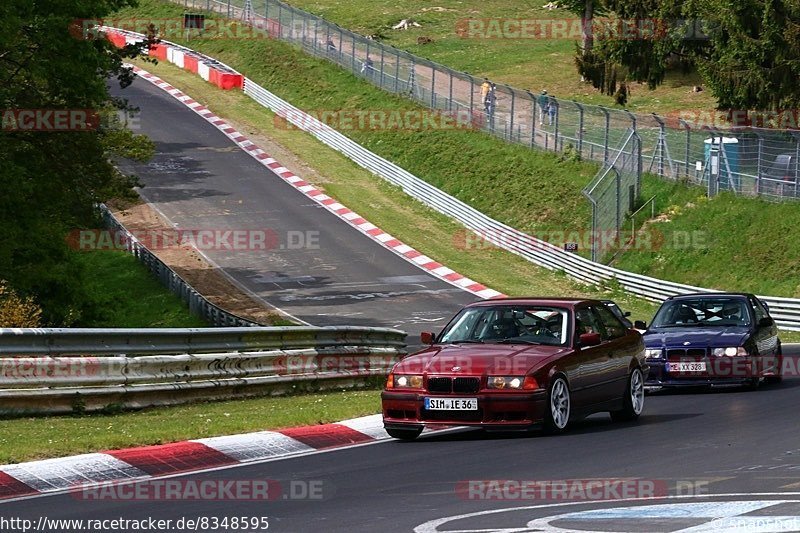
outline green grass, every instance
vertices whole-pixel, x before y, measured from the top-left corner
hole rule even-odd
[[[476,39],[460,37],[456,31],[459,22],[468,19],[575,19],[580,17],[564,9],[549,11],[542,7],[547,1],[494,0],[489,2],[477,0],[443,0],[432,3],[426,0],[407,0],[403,2],[364,0],[291,0],[290,4],[363,35],[380,34],[383,42],[477,77],[487,76],[494,81],[537,92],[545,87],[554,96],[610,107],[617,107],[611,97],[602,95],[588,84],[581,82],[574,63],[577,40],[564,38],[514,39],[505,38]],[[628,109],[644,113],[656,112],[665,113],[689,109],[713,109],[715,102],[709,91],[693,93],[690,87],[701,84],[698,76],[671,72],[663,85],[651,92],[645,85],[633,84]],[[423,26],[407,30],[392,30],[392,26],[405,18],[412,18]],[[416,41],[419,36],[432,37],[433,43],[421,45]],[[263,13],[263,4],[257,1],[253,3],[257,12]]]
[[[514,146],[476,131],[342,131],[354,140],[496,219],[530,233],[586,231],[590,226],[590,207],[580,192],[599,168],[593,163],[562,161],[558,155]],[[260,131],[289,147],[320,172],[323,187],[339,200],[420,250],[484,283],[510,294],[562,294],[586,291],[516,258],[493,250],[473,250],[466,254],[453,245],[454,234],[462,231],[458,225],[408,200],[406,196],[364,172],[343,158],[336,164],[318,154],[327,153],[320,143],[299,132],[275,128],[272,115],[246,97],[230,93],[222,95],[193,75],[173,69],[176,82],[223,114],[247,126],[250,133]],[[748,243],[731,255],[728,247],[714,246],[692,252],[664,245],[657,253],[633,249],[618,260],[618,264],[642,273],[663,273],[665,278],[695,284],[702,272],[681,280],[699,255],[704,255],[713,287],[747,290],[772,295],[794,295],[797,285],[779,264],[763,268],[768,256],[751,255],[747,247],[754,241],[764,242],[772,221],[781,220],[786,255],[790,258],[800,225],[800,211],[789,205],[782,206],[744,198],[708,202],[714,209],[713,222],[689,217],[693,210],[682,210],[660,231],[685,226],[710,232],[707,242]],[[315,110],[335,109],[419,110],[412,102],[381,91],[325,61],[312,58],[285,43],[273,40],[204,40],[193,38],[190,45],[230,64],[298,107]],[[695,202],[704,190],[644,175],[642,199],[656,194],[657,213]],[[183,8],[170,3],[143,0],[140,7],[119,16],[166,18],[178,16]],[[435,222],[441,230],[428,233],[423,229]],[[646,264],[648,255],[659,260]],[[410,210],[418,212],[411,223]],[[507,273],[499,265],[509,265]]]
[[[153,445],[183,440],[338,421],[377,412],[380,402],[380,392],[376,390],[358,390],[228,401],[150,409],[111,415],[64,416],[42,418],[21,418],[0,420],[0,464],[4,464],[142,445]]]
[[[73,253],[74,260],[85,270],[85,288],[90,297],[96,304],[97,311],[88,323],[82,325],[88,327],[209,327],[208,323],[189,312],[188,307],[175,295],[170,292],[132,255],[120,250]]]

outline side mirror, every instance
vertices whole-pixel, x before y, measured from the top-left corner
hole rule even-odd
[[[646,330],[647,328],[647,323],[644,321],[640,320],[636,320],[635,322],[634,320],[634,328],[637,329],[642,330]]]
[[[420,339],[421,337],[421,342],[424,344],[431,345],[434,343],[435,337],[434,333],[430,332],[421,332]]]
[[[758,325],[760,327],[770,327],[774,324],[774,320],[770,317],[763,317],[759,320]]]
[[[625,317],[627,317],[631,316],[631,312],[629,311],[627,311],[623,313],[624,318]]]
[[[602,341],[599,333],[585,333],[580,335],[579,340],[581,347],[587,347],[599,345]]]

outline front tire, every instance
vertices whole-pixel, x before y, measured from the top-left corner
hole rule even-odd
[[[630,421],[637,419],[640,415],[643,409],[644,403],[644,379],[641,370],[637,367],[632,370],[629,376],[623,401],[623,410],[609,412],[614,422]]]
[[[544,425],[546,431],[550,433],[560,433],[565,431],[569,422],[571,409],[571,400],[569,388],[565,379],[561,376],[557,376],[551,384],[548,395],[548,403],[546,409]]]
[[[389,436],[398,439],[408,441],[412,441],[416,439],[422,432],[422,428],[411,428],[407,429],[393,428],[385,428],[385,430]]]

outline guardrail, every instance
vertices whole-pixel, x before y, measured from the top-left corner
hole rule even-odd
[[[547,269],[563,271],[571,277],[590,284],[607,283],[615,279],[629,293],[655,301],[662,301],[671,295],[712,290],[635,274],[604,265],[565,251],[545,241],[540,240],[496,220],[442,191],[391,162],[369,151],[339,132],[288,103],[257,84],[249,78],[245,78],[244,89],[247,95],[299,128],[311,134],[328,146],[342,153],[367,170],[401,188],[407,194],[434,209],[458,221],[487,241]],[[800,299],[783,298],[763,296],[778,324],[785,329],[800,331]]]
[[[182,301],[188,305],[191,313],[204,319],[210,324],[217,326],[256,326],[260,324],[229,312],[209,301],[153,253],[138,241],[134,235],[123,226],[103,203],[99,206],[105,225],[123,237],[126,250],[135,257],[155,275],[167,289],[178,296]]]
[[[245,77],[243,91],[257,102],[332,148],[338,151],[372,173],[401,188],[405,193],[439,212],[456,220],[488,242],[524,258],[546,269],[561,271],[573,278],[591,284],[606,284],[616,282],[629,293],[659,303],[671,295],[695,292],[721,291],[667,281],[636,274],[597,263],[533,237],[492,218],[419,178],[395,164],[373,153],[334,129],[292,105]],[[768,304],[777,324],[784,329],[800,331],[800,299],[760,296]]]
[[[273,327],[170,329],[0,329],[0,413],[63,413],[176,404],[188,401],[247,397],[266,393],[275,394],[293,391],[362,386],[385,375],[404,353],[406,333],[395,329],[356,327],[304,327]]]

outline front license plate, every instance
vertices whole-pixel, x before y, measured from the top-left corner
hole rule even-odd
[[[678,363],[668,363],[668,370],[671,372],[702,372],[706,371],[706,362],[680,362]]]
[[[449,410],[470,411],[478,409],[477,398],[434,398],[426,397],[424,400],[425,410]]]

